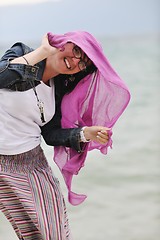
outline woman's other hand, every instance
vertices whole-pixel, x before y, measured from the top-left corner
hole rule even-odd
[[[109,133],[111,129],[112,128],[109,128],[101,126],[92,126],[90,127],[85,127],[83,131],[84,131],[84,135],[87,140],[95,141],[101,144],[106,144],[109,140]]]

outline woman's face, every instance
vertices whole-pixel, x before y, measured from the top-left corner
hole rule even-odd
[[[79,47],[74,44],[70,42],[69,42],[65,44],[62,50],[60,50],[55,54],[53,62],[54,64],[54,70],[62,74],[72,74],[76,73],[80,71],[84,71],[88,65],[89,66],[91,63],[91,61],[87,56]]]

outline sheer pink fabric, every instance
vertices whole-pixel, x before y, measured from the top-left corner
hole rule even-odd
[[[51,33],[48,33],[49,42],[53,47],[62,48],[65,43],[72,42],[79,46],[95,64],[98,70],[96,74],[94,73],[89,75],[80,81],[72,92],[63,97],[61,108],[62,112],[62,119],[61,123],[63,128],[69,128],[83,126],[91,126],[98,125],[112,128],[129,103],[130,97],[130,92],[125,84],[114,70],[104,55],[101,46],[93,36],[87,32],[81,31],[71,32],[62,35],[55,35]],[[110,138],[108,144],[102,145],[92,141],[85,144],[83,153],[79,154],[75,150],[61,146],[59,147],[54,147],[54,160],[62,172],[64,179],[68,189],[68,197],[70,204],[77,205],[85,200],[86,195],[81,194],[77,194],[71,191],[71,184],[73,175],[76,175],[83,166],[87,155],[87,152],[93,149],[99,149],[103,154],[107,154],[108,147],[112,147],[112,140],[111,138],[112,132],[110,129]]]

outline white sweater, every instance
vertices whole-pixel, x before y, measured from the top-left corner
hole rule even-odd
[[[37,100],[33,89],[24,92],[12,91],[5,89],[0,89],[0,154],[5,155],[10,155],[19,154],[30,150],[39,145],[41,141],[41,131],[40,126],[42,126],[51,120],[55,112],[55,93],[54,84],[52,80],[51,85],[52,86],[48,86],[42,82],[42,83],[37,86],[36,89],[39,98],[44,104],[44,114],[46,123],[42,123],[40,116],[40,111],[37,105]]]

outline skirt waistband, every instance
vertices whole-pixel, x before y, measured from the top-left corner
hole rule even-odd
[[[0,155],[0,169],[1,171],[18,172],[30,172],[34,170],[35,169],[43,169],[48,168],[48,163],[45,156],[43,151],[39,144],[38,146],[31,150],[20,154],[14,155]]]

